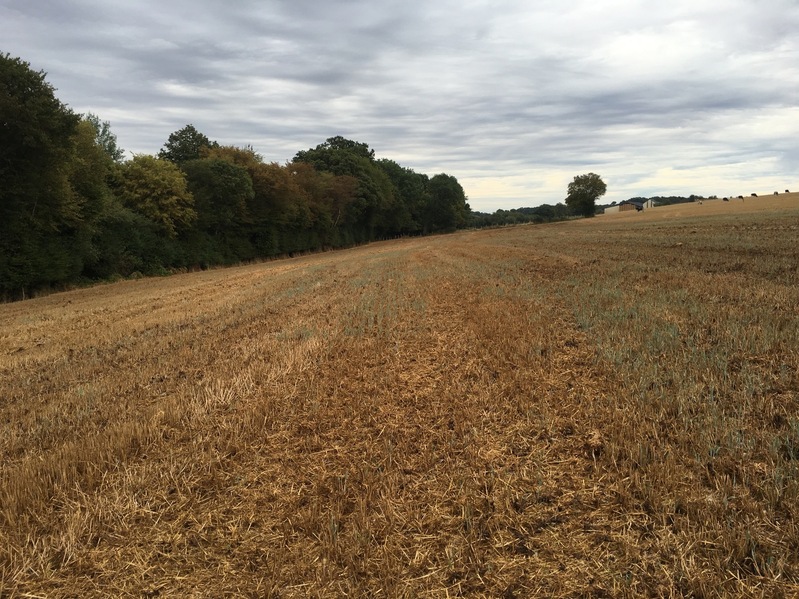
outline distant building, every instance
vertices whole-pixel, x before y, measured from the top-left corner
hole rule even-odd
[[[632,199],[623,201],[617,204],[615,202],[611,205],[604,208],[604,213],[607,214],[630,211],[640,211],[651,208],[656,206],[655,200],[647,199],[639,198],[641,199]]]
[[[644,210],[645,204],[652,202],[648,200],[644,202],[636,200],[626,200],[619,203],[619,212],[634,211],[640,211]]]

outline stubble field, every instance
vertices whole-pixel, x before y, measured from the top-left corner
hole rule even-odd
[[[371,244],[366,247],[230,269],[113,284],[0,306],[0,597],[636,597],[792,597],[799,590],[799,193],[781,197],[685,205],[578,221]]]

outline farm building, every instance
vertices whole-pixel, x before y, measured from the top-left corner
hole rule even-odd
[[[619,203],[619,212],[634,211],[642,211],[651,201],[647,200],[646,202],[635,200],[626,200]]]
[[[632,199],[623,201],[618,204],[607,207],[604,209],[605,214],[630,211],[641,211],[655,206],[655,202],[650,199],[642,199]]]

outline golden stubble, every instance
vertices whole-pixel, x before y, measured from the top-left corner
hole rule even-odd
[[[798,592],[797,469],[799,462],[799,271],[799,207],[781,196],[769,210],[756,202],[664,208],[642,214],[415,239],[229,269],[113,284],[0,306],[0,595],[51,596],[496,597],[563,596],[790,596]]]

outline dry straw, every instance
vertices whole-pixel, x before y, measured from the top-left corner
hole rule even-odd
[[[799,310],[798,199],[781,196],[740,204],[682,206],[549,226],[529,226],[376,244],[363,248],[260,265],[109,285],[0,306],[0,596],[295,597],[635,597],[786,597],[799,595]]]

